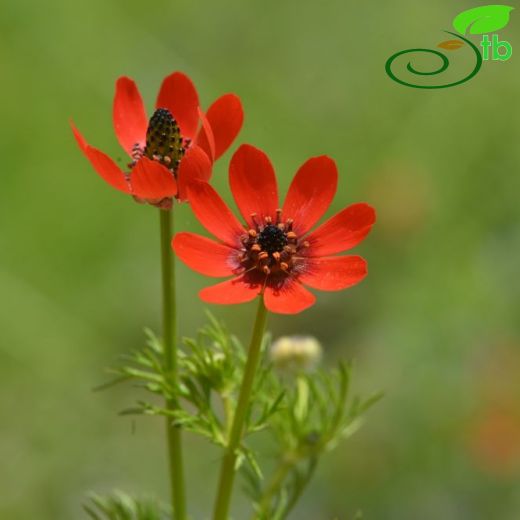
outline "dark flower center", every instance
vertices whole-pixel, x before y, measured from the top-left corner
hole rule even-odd
[[[156,109],[149,122],[146,137],[146,145],[143,154],[149,158],[158,161],[172,171],[172,173],[176,173],[179,164],[189,145],[189,140],[183,139],[181,135],[179,126],[168,109],[162,108]]]
[[[279,227],[272,224],[268,224],[263,228],[258,237],[257,241],[263,250],[270,254],[277,252],[281,252],[288,243],[288,239],[284,230]]]
[[[281,219],[282,210],[277,210],[275,223],[271,217],[265,217],[264,222],[259,222],[256,214],[250,215],[253,225],[242,238],[242,252],[239,258],[243,270],[250,274],[272,275],[281,280],[294,269],[298,253],[310,245],[307,241],[299,239],[293,229],[293,219],[287,219],[284,223]]]

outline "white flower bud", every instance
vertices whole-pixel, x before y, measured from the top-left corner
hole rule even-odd
[[[279,369],[297,373],[311,371],[320,362],[322,355],[322,349],[321,345],[316,338],[309,336],[282,336],[272,343],[269,354],[272,362]]]

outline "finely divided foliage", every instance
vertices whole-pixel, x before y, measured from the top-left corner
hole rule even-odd
[[[321,369],[312,373],[286,373],[275,370],[265,354],[271,342],[270,335],[265,335],[262,347],[263,361],[256,374],[237,464],[244,480],[244,488],[251,499],[257,520],[281,520],[287,517],[311,479],[321,456],[336,447],[339,441],[352,435],[361,425],[364,412],[382,396],[377,394],[365,400],[350,395],[352,366],[341,363],[334,369]],[[220,447],[227,447],[229,432],[246,360],[244,346],[217,320],[208,313],[209,323],[201,330],[196,338],[185,338],[180,359],[180,384],[176,389],[162,368],[162,344],[151,331],[147,331],[148,341],[143,349],[123,357],[120,365],[108,370],[115,378],[99,389],[127,381],[144,391],[143,398],[135,405],[122,411],[122,415],[139,414],[169,417],[174,424],[203,437]],[[272,461],[276,461],[275,467],[266,472],[256,452],[254,435],[262,431],[268,432],[274,444]],[[167,398],[175,394],[180,395],[186,407],[173,412],[158,404],[154,396]],[[148,519],[140,516],[92,516],[101,519]],[[105,498],[103,504],[112,504],[114,499]]]

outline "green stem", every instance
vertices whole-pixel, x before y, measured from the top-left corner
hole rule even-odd
[[[286,505],[283,511],[281,518],[285,519],[296,504],[300,498],[304,490],[308,484],[312,477],[316,468],[318,461],[316,457],[311,457],[309,460],[309,466],[307,469],[307,473],[301,482],[299,483],[297,488],[289,501]]]
[[[252,517],[255,519],[269,519],[272,512],[272,504],[273,498],[279,494],[289,472],[295,468],[305,457],[309,457],[309,467],[306,475],[296,480],[296,486],[290,499],[281,512],[276,517],[281,519],[286,518],[292,508],[293,508],[311,477],[315,467],[316,462],[316,457],[311,454],[306,450],[303,452],[301,448],[293,452],[288,452],[282,459],[259,501],[259,511],[258,515]],[[299,374],[296,379],[296,399],[294,407],[294,418],[302,427],[308,419],[309,397],[309,386],[308,381],[304,374]]]
[[[238,451],[242,439],[244,424],[249,404],[255,376],[260,358],[262,341],[267,318],[267,310],[263,302],[264,297],[260,296],[256,318],[241,386],[238,401],[234,415],[226,451],[222,462],[217,496],[215,503],[213,520],[228,520],[228,516],[235,474]]]
[[[225,393],[222,397],[222,401],[224,410],[225,432],[225,439],[229,439],[232,423],[231,425],[233,415],[232,402],[231,396]]]
[[[276,495],[283,484],[290,470],[292,469],[296,462],[288,459],[285,459],[278,467],[264,493],[260,501],[260,515],[254,515],[254,518],[267,518],[271,510],[271,503],[274,496]]]
[[[176,338],[175,274],[174,257],[171,246],[171,239],[173,234],[172,211],[159,210],[160,214],[160,230],[161,252],[162,278],[163,317],[163,334],[165,370],[173,388],[177,387],[178,380]],[[169,467],[173,520],[186,520],[186,505],[182,455],[181,429],[173,424],[171,418],[166,417],[166,427],[169,457]],[[166,409],[174,412],[178,407],[178,402],[175,396],[166,399]]]

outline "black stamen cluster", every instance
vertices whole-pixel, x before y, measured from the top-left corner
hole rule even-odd
[[[259,234],[257,240],[263,251],[264,251],[270,254],[277,252],[281,252],[288,243],[288,239],[285,232],[277,226],[272,224],[267,224]]]

